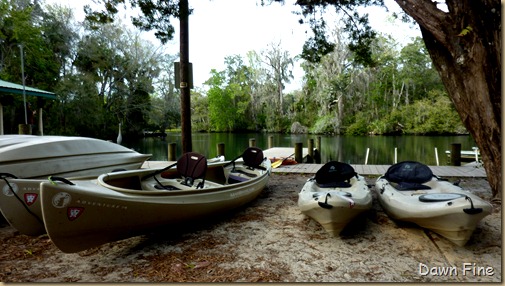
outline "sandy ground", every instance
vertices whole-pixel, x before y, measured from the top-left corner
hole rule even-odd
[[[309,175],[290,175],[274,174],[259,198],[246,207],[214,220],[191,225],[186,229],[175,229],[167,227],[166,231],[131,238],[73,254],[65,254],[58,250],[46,235],[30,237],[19,234],[4,222],[0,227],[0,238],[2,245],[0,256],[0,281],[7,282],[268,282],[502,282],[502,248],[501,207],[496,207],[493,214],[482,220],[466,247],[458,247],[435,234],[415,226],[390,220],[375,199],[372,211],[357,220],[339,237],[330,237],[320,225],[300,213],[297,206],[298,193]],[[487,199],[492,195],[486,179],[462,179],[461,186]]]

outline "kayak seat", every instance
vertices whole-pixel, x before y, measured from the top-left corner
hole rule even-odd
[[[245,165],[250,168],[255,169],[265,169],[264,167],[260,166],[261,164],[264,160],[264,156],[262,150],[256,147],[250,147],[246,149],[242,155],[243,160]]]
[[[423,184],[429,181],[433,178],[433,173],[429,167],[419,162],[413,161],[404,161],[390,166],[383,177],[391,183],[396,183],[395,185],[391,185],[398,190],[425,190],[432,188]]]
[[[353,177],[357,177],[357,174],[352,166],[348,164],[336,161],[330,161],[324,165],[316,172],[315,179],[317,185],[322,188],[333,188],[337,187],[342,188],[347,188],[351,187],[350,179]]]
[[[248,147],[242,154],[231,161],[224,165],[224,167],[228,167],[231,163],[233,166],[232,170],[235,170],[235,161],[242,157],[243,159],[243,165],[250,169],[258,169],[265,170],[267,169],[261,166],[260,166],[264,159],[262,150],[256,147]]]
[[[182,155],[177,162],[177,170],[184,180],[181,184],[188,186],[192,186],[195,180],[202,179],[202,180],[197,186],[197,188],[203,188],[207,169],[207,162],[206,157],[202,155],[194,152],[189,152]]]

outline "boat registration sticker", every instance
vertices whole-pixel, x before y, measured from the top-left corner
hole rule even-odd
[[[38,194],[34,193],[25,193],[24,196],[24,200],[26,204],[26,205],[31,206],[33,204],[34,204],[38,197]]]
[[[14,192],[17,193],[18,193],[19,187],[14,183],[10,183],[10,188],[8,184],[4,185],[3,190],[3,194],[6,196],[11,197],[9,196],[14,196]]]
[[[56,194],[55,194],[52,199],[52,203],[55,208],[63,208],[67,206],[70,203],[71,199],[71,195],[65,192],[60,192]]]
[[[68,208],[67,209],[67,216],[70,221],[72,221],[76,219],[84,212],[84,208],[80,207],[70,207]]]

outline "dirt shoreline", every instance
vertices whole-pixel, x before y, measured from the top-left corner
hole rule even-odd
[[[58,250],[46,235],[31,237],[21,235],[8,225],[0,225],[0,238],[2,245],[0,256],[0,281],[7,282],[502,282],[502,249],[501,206],[496,207],[492,214],[482,221],[465,247],[459,247],[431,232],[425,231],[414,225],[397,223],[389,219],[375,199],[372,211],[357,220],[339,237],[329,237],[320,225],[300,213],[297,206],[298,193],[310,174],[289,175],[273,174],[267,187],[257,199],[246,207],[211,222],[191,225],[188,229],[178,230],[167,228],[166,231],[131,238],[73,254],[66,254]],[[484,178],[461,178],[461,186],[489,200],[492,191]]]

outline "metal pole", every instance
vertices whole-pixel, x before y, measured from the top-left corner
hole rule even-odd
[[[23,93],[24,111],[25,124],[27,125],[28,124],[27,120],[27,116],[26,99],[25,84],[24,65],[24,56],[23,47],[20,43],[19,48],[20,48],[21,66],[22,77]]]

